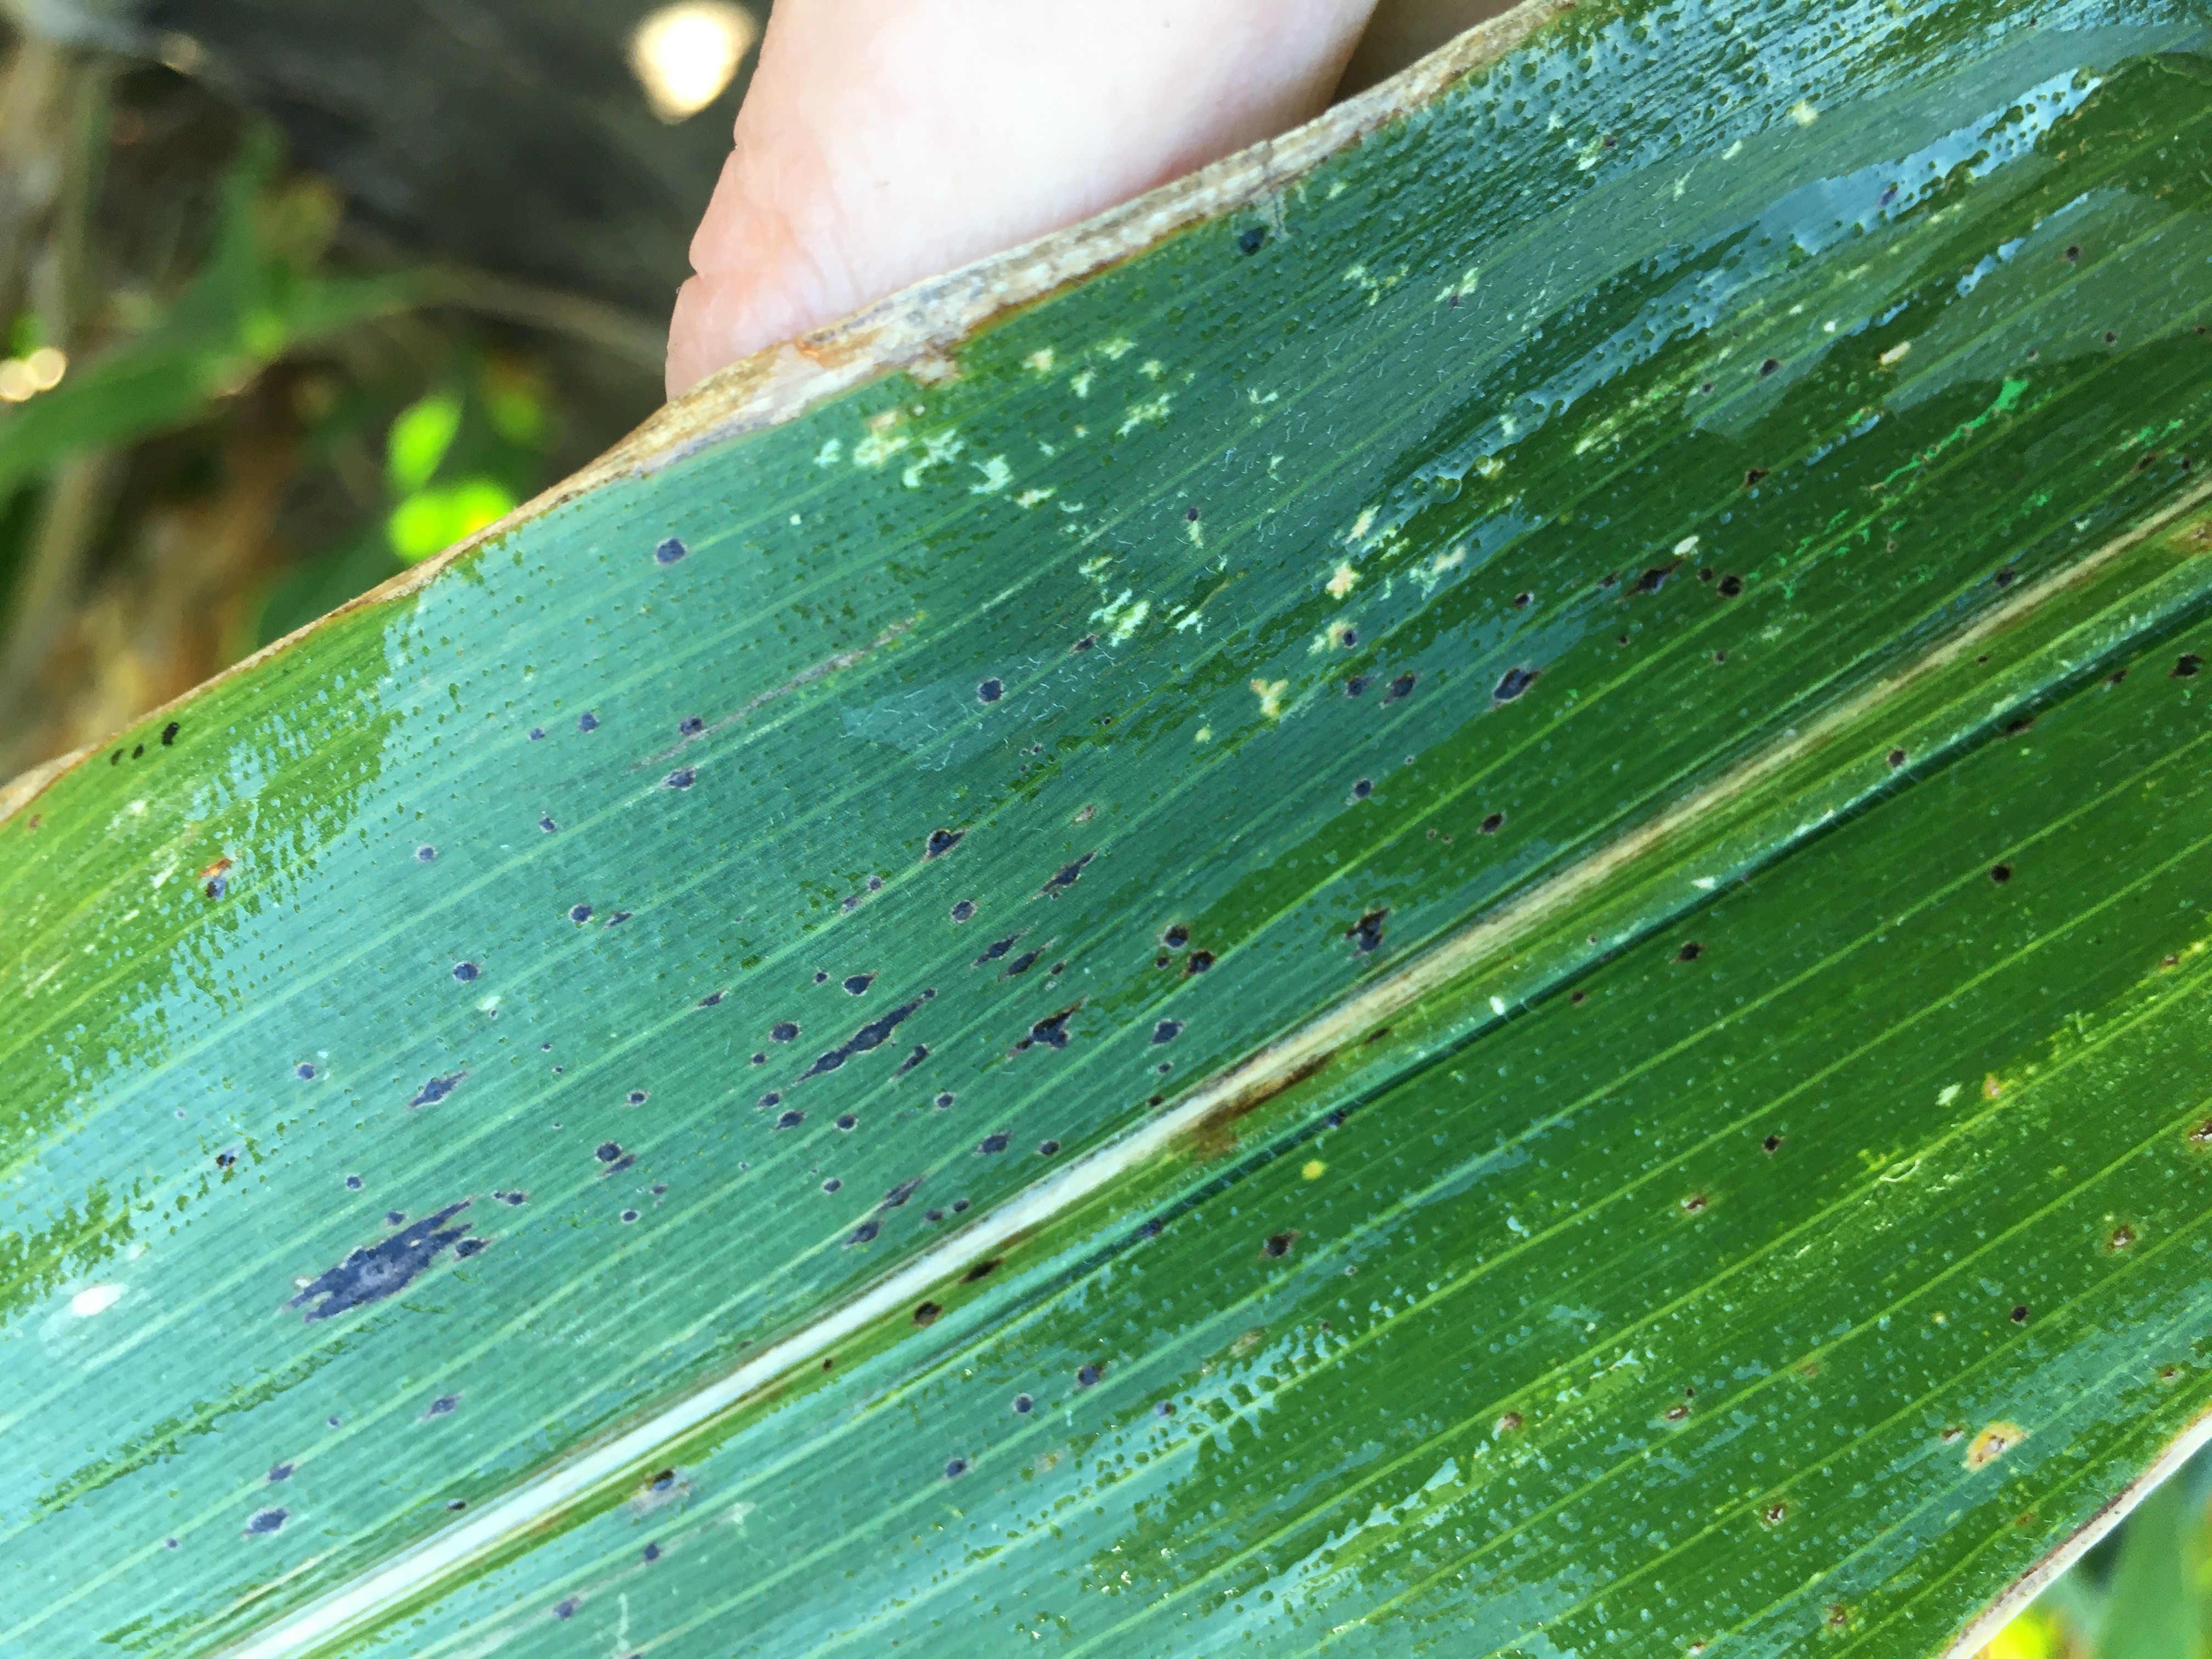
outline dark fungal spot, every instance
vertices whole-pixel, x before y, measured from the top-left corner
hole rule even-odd
[[[1733,574],[1723,574],[1717,585],[1717,591],[1721,597],[1731,599],[1741,595],[1744,590],[1744,582],[1741,575]]]
[[[771,1091],[761,1096],[757,1103],[757,1109],[765,1110],[773,1109],[781,1104],[782,1097],[780,1092]]]
[[[941,1091],[933,1099],[933,1105],[938,1109],[945,1109],[950,1108],[955,1103],[957,1097],[951,1091]]]
[[[772,1027],[769,1034],[773,1041],[784,1042],[795,1040],[800,1034],[800,1026],[794,1022],[782,1021],[776,1024]]]
[[[272,1507],[258,1510],[248,1519],[242,1535],[249,1537],[271,1534],[279,1530],[288,1519],[289,1510],[281,1507]]]
[[[575,725],[580,732],[587,732],[597,730],[599,722],[595,714],[590,711],[586,711],[579,717]]]
[[[1769,475],[1767,469],[1753,467],[1746,471],[1743,482],[1746,489],[1754,488]]]
[[[847,1239],[848,1245],[858,1245],[871,1242],[878,1237],[880,1231],[880,1222],[872,1216],[855,1228]]]
[[[1085,854],[1073,861],[1062,866],[1040,890],[1040,896],[1055,898],[1076,882],[1084,869],[1097,855],[1094,852]]]
[[[1511,604],[1515,609],[1524,609],[1533,603],[1533,592],[1524,591],[1514,596]]]
[[[1358,630],[1346,627],[1339,633],[1339,644],[1345,648],[1352,648],[1357,645],[1358,638]]]
[[[1762,379],[1770,376],[1782,367],[1781,361],[1776,358],[1770,357],[1764,360],[1759,367],[1758,373]]]
[[[956,1457],[946,1462],[944,1469],[944,1477],[948,1480],[957,1479],[966,1473],[969,1466],[967,1460]]]
[[[963,1276],[961,1283],[970,1284],[977,1282],[991,1274],[1001,1263],[1001,1258],[993,1258],[974,1264]]]
[[[913,1322],[919,1326],[926,1326],[934,1322],[941,1315],[943,1310],[939,1304],[926,1301],[914,1308],[912,1317]]]
[[[206,881],[203,890],[206,897],[211,900],[218,900],[224,896],[227,890],[227,876],[218,873]]]
[[[1071,1006],[1034,1024],[1030,1029],[1030,1040],[1057,1050],[1066,1048],[1071,1039],[1066,1028],[1068,1020],[1079,1007],[1079,1004]]]
[[[842,1181],[836,1177],[830,1177],[821,1182],[821,1190],[826,1194],[834,1194],[842,1189]]]
[[[1248,256],[1256,253],[1265,243],[1268,235],[1268,228],[1263,225],[1255,225],[1246,228],[1237,235],[1237,243],[1241,253]]]
[[[1778,1151],[1783,1142],[1783,1138],[1778,1133],[1771,1133],[1763,1139],[1761,1144],[1764,1150],[1769,1153]]]
[[[310,1062],[301,1062],[294,1067],[295,1078],[304,1081],[312,1080],[317,1076],[316,1067]]]
[[[1539,676],[1541,670],[1516,667],[1508,671],[1498,681],[1492,693],[1494,704],[1502,704],[1513,701],[1522,696]]]
[[[839,1115],[835,1120],[835,1127],[841,1131],[849,1132],[856,1128],[858,1121],[856,1115],[848,1112]]]
[[[726,992],[720,988],[709,993],[699,999],[695,1006],[701,1009],[716,1006],[723,1000]]]
[[[357,1191],[362,1190],[365,1183],[362,1177],[357,1174],[349,1174],[344,1178],[344,1185],[349,1190]]]
[[[1638,596],[1658,593],[1682,561],[1678,559],[1668,564],[1648,568],[1644,570],[1632,586],[1631,592]]]
[[[862,995],[868,990],[877,975],[874,972],[848,975],[842,982],[842,988],[847,994],[855,996]]]
[[[1907,758],[1906,751],[1901,748],[1892,748],[1886,757],[1887,764],[1893,769],[1903,767]]]
[[[1176,1409],[1174,1401],[1163,1400],[1155,1403],[1153,1409],[1156,1415],[1164,1418],[1173,1416]],[[1324,1322],[1323,1329],[1328,1328]]]
[[[640,1212],[633,1207],[620,1212],[619,1220],[624,1224],[635,1223],[640,1218]]]
[[[457,1259],[465,1259],[480,1253],[487,1247],[489,1241],[482,1238],[470,1237],[459,1241],[454,1247],[454,1254]]]
[[[1034,1410],[1034,1403],[1031,1396],[1024,1393],[1015,1395],[1011,1404],[1011,1408],[1016,1414],[1027,1415]]]
[[[1418,678],[1411,672],[1400,675],[1391,682],[1382,700],[1385,704],[1409,697],[1413,690]]]
[[[928,1057],[930,1050],[927,1045],[917,1044],[901,1063],[895,1075],[902,1076]]]
[[[434,1077],[425,1083],[407,1103],[410,1109],[436,1103],[449,1097],[468,1073],[465,1071],[440,1077]]]
[[[598,1161],[611,1164],[620,1159],[623,1154],[618,1143],[609,1141],[601,1144],[594,1150],[594,1157]]]
[[[860,1027],[842,1044],[821,1054],[802,1076],[802,1079],[838,1069],[856,1054],[874,1049],[890,1038],[897,1026],[921,1006],[934,993],[926,992]]]
[[[265,1480],[271,1483],[281,1482],[289,1480],[294,1472],[295,1466],[288,1462],[281,1462],[270,1467],[266,1474]]]
[[[160,736],[160,741],[162,746],[169,746],[173,744],[180,730],[179,722],[172,721],[166,725]]]
[[[671,565],[684,558],[689,551],[685,544],[679,538],[671,537],[661,540],[655,547],[653,556],[656,562],[663,566]]]
[[[2196,677],[2201,670],[2204,659],[2201,655],[2192,653],[2185,653],[2178,658],[2174,666],[2170,672],[2170,678],[2185,678]]]
[[[964,900],[956,902],[950,912],[951,919],[956,923],[963,923],[973,917],[976,908],[973,901]]]
[[[1024,973],[1037,961],[1042,953],[1037,951],[1030,951],[1018,957],[1002,971],[1000,978],[1010,978]]]
[[[436,854],[434,847],[425,843],[416,849],[416,856],[419,861],[428,863],[434,860]]]
[[[527,1194],[520,1190],[511,1190],[497,1195],[511,1206],[519,1206],[527,1202]]]
[[[1216,959],[1214,954],[1208,951],[1200,950],[1192,951],[1185,963],[1185,976],[1194,975],[1206,972],[1213,965]]]
[[[633,1108],[644,1104],[649,1097],[647,1091],[634,1090],[628,1092],[625,1097],[627,1105]]]
[[[580,926],[589,921],[592,914],[592,907],[587,903],[578,903],[571,908],[568,914],[570,921]]]
[[[1086,1364],[1079,1369],[1075,1375],[1075,1382],[1078,1388],[1085,1389],[1094,1386],[1100,1381],[1103,1375],[1103,1367],[1095,1364]]]
[[[683,790],[690,788],[696,779],[695,769],[684,768],[672,771],[663,779],[663,787],[673,790]]]
[[[1262,1247],[1263,1254],[1271,1258],[1279,1258],[1288,1255],[1298,1235],[1294,1231],[1286,1231],[1269,1236],[1264,1242]]]
[[[538,827],[542,832],[550,834],[556,832],[558,827],[556,822],[550,816],[543,816],[538,821]]]
[[[215,1161],[220,1169],[227,1170],[234,1166],[238,1158],[238,1154],[234,1150],[227,1148],[217,1152],[215,1156]]]
[[[796,1109],[784,1111],[777,1119],[773,1127],[779,1131],[787,1130],[799,1127],[804,1121],[805,1112]]]
[[[478,977],[479,970],[475,963],[465,961],[454,964],[452,969],[453,978],[462,982],[472,981]]]
[[[1170,926],[1162,937],[1162,943],[1171,950],[1180,951],[1188,945],[1189,935],[1188,927],[1180,922]]]
[[[1679,962],[1686,963],[1697,960],[1703,953],[1703,946],[1698,941],[1687,941],[1680,948],[1675,959]]]
[[[970,965],[978,968],[1002,958],[1020,939],[1023,935],[1018,932],[993,942]]]
[[[964,837],[965,831],[940,828],[932,831],[927,839],[924,854],[925,860],[933,860],[952,850]]]
[[[307,1306],[302,1322],[316,1322],[394,1294],[406,1287],[442,1251],[460,1239],[468,1230],[465,1223],[449,1227],[445,1224],[470,1202],[464,1199],[389,1236],[373,1246],[355,1247],[340,1262],[313,1279],[285,1304],[289,1310]]]
[[[1356,781],[1353,784],[1352,793],[1354,798],[1363,799],[1369,798],[1372,794],[1373,786],[1371,780],[1363,778]]]
[[[1346,930],[1345,937],[1352,941],[1356,950],[1363,953],[1371,952],[1380,947],[1383,940],[1383,924],[1388,914],[1387,908],[1366,912],[1351,927]]]
[[[2003,884],[2011,879],[2013,872],[2010,865],[2003,863],[1999,863],[1993,866],[1989,872],[1990,878],[1997,884]]]
[[[641,1557],[646,1563],[649,1564],[658,1560],[661,1553],[660,1547],[656,1542],[648,1541],[644,1547]]]
[[[2035,724],[2035,715],[2023,715],[2008,722],[2002,729],[2001,735],[2010,737],[2018,736],[2030,730]]]
[[[1372,677],[1368,675],[1354,675],[1348,678],[1345,683],[1346,694],[1351,697],[1359,697],[1372,682]]]
[[[2012,1322],[2018,1324],[2026,1324],[2029,1316],[2029,1309],[2024,1304],[2016,1305],[2011,1310],[2009,1316]]]
[[[579,1605],[577,1598],[572,1596],[564,1599],[554,1606],[551,1612],[556,1619],[565,1620],[573,1617]]]
[[[1170,1042],[1181,1033],[1183,1029],[1182,1022],[1170,1019],[1163,1019],[1156,1024],[1152,1039],[1153,1045],[1160,1045]]]
[[[131,757],[134,760],[138,758],[143,757],[144,746],[143,743],[132,746]]]
[[[612,927],[620,925],[631,918],[633,913],[627,910],[618,910],[605,920],[604,926]]]
[[[421,1415],[426,1419],[452,1413],[456,1410],[459,1402],[458,1395],[445,1395],[435,1398]]]
[[[1075,652],[1087,652],[1095,647],[1096,638],[1095,635],[1086,635],[1080,637],[1071,648]]]
[[[536,742],[544,740],[545,734],[542,727],[532,727],[527,734],[529,741]]]
[[[2116,343],[2118,337],[2115,331],[2108,330],[2104,332],[2102,337],[2104,343],[2108,345]]]
[[[406,1218],[404,1212],[395,1209],[386,1212],[385,1219],[388,1225],[398,1226],[404,1223]]]
[[[1485,817],[1478,825],[1479,832],[1486,835],[1495,834],[1503,825],[1505,821],[1505,815],[1501,811],[1494,811]]]
[[[999,678],[992,678],[981,681],[976,688],[976,695],[981,702],[994,703],[1001,698],[1004,690],[1002,683]]]
[[[977,1156],[999,1154],[1006,1151],[1010,1140],[1008,1133],[1001,1131],[987,1135],[978,1145],[975,1150]]]
[[[680,735],[687,737],[698,734],[703,728],[703,720],[697,715],[685,717],[679,721],[678,729]]]
[[[118,748],[111,754],[109,763],[112,767],[118,764],[123,756],[123,750]]]

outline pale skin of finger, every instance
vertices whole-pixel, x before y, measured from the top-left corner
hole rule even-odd
[[[914,283],[1071,223],[1312,116],[1327,103],[1374,0],[778,0],[720,181],[690,249],[696,275],[680,290],[671,329],[666,386],[673,397],[731,362],[828,323]]]

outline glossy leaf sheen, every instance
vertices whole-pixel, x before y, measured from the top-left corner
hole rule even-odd
[[[343,613],[78,765],[0,826],[9,1206],[0,1235],[1,1653],[204,1651],[271,1629],[832,1312],[960,1229],[988,1243],[931,1291],[485,1552],[418,1578],[331,1638],[392,1655],[967,1652],[1932,1653],[2150,1462],[2212,1399],[2205,1322],[2206,547],[2212,34],[2202,4],[1809,6],[1571,13],[1300,179],[978,333],[948,380],[892,376],[541,513],[410,592]],[[1332,1035],[1255,1089],[1000,1244],[989,1218],[1016,1195],[1185,1101],[1198,1081],[1301,1030]]]

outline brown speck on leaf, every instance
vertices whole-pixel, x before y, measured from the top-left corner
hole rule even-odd
[[[1778,1525],[1786,1518],[1787,1508],[1785,1504],[1778,1502],[1766,1506],[1761,1512],[1760,1517],[1763,1524],[1769,1527]]]
[[[1678,1404],[1669,1408],[1664,1414],[1665,1420],[1671,1422],[1680,1422],[1686,1419],[1689,1413],[1689,1408],[1684,1405]]]
[[[2108,1242],[2109,1248],[2114,1251],[2124,1250],[2136,1242],[2136,1235],[2132,1227],[2124,1224],[2116,1228],[2112,1234]]]
[[[942,1308],[933,1302],[924,1301],[915,1308],[912,1317],[915,1324],[926,1326],[933,1322],[941,1315]]]
[[[1707,1196],[1702,1193],[1695,1193],[1682,1200],[1681,1206],[1686,1213],[1695,1214],[1701,1212],[1708,1205]]]
[[[1508,1411],[1499,1416],[1496,1420],[1493,1431],[1496,1436],[1519,1431],[1523,1425],[1523,1419],[1518,1412]]]
[[[2208,1119],[2190,1133],[2189,1139],[2198,1146],[2212,1146],[2212,1119]]]
[[[1982,1091],[1986,1097],[1993,1099],[1998,1097],[2002,1091],[2003,1085],[1993,1073],[1985,1075]]]
[[[1965,1467],[1971,1471],[1978,1471],[1987,1467],[2026,1437],[2027,1431],[2014,1422],[2001,1420],[1990,1424],[1980,1431],[1970,1443],[1966,1455]]]

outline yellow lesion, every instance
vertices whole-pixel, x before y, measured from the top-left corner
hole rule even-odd
[[[1256,677],[1250,683],[1250,688],[1260,698],[1261,713],[1266,719],[1273,720],[1279,718],[1282,711],[1281,700],[1289,689],[1288,680],[1280,679],[1271,682]]]
[[[1038,373],[1050,373],[1055,359],[1054,350],[1048,347],[1040,349],[1031,353],[1023,360],[1024,365]]]
[[[1988,1425],[1977,1434],[1970,1443],[1965,1459],[1965,1467],[1971,1471],[1978,1471],[1987,1467],[2026,1437],[2028,1431],[2010,1420],[2000,1420]]]
[[[1358,573],[1347,562],[1340,562],[1327,585],[1326,590],[1332,597],[1340,599],[1348,595],[1358,580]]]

